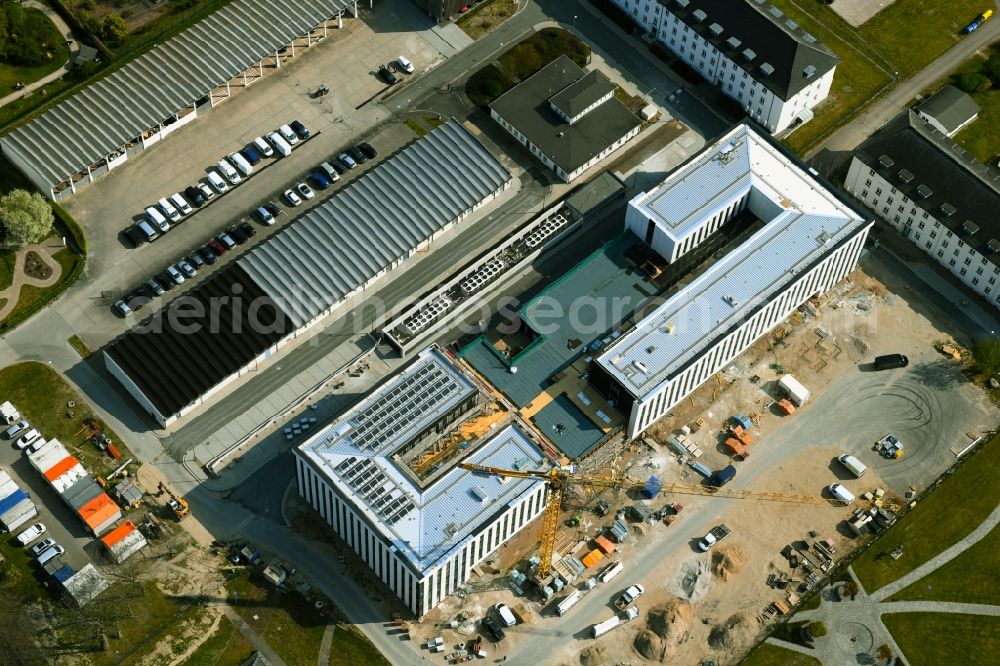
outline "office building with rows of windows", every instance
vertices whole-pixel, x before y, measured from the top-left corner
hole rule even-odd
[[[813,116],[812,110],[828,96],[839,59],[832,51],[776,8],[763,0],[613,0],[614,4],[635,21],[641,29],[744,108],[749,116],[774,134],[809,121]]]
[[[590,381],[628,417],[627,437],[636,437],[810,298],[827,291],[855,268],[872,221],[763,133],[745,124],[736,127],[675,171],[657,187],[632,199],[626,214],[626,226],[671,264],[735,218],[755,217],[747,237],[606,346],[591,365]]]
[[[380,386],[333,423],[322,429],[295,450],[298,491],[331,527],[414,614],[421,617],[469,579],[473,569],[542,512],[545,504],[545,482],[539,479],[514,479],[479,475],[457,466],[458,462],[513,469],[542,469],[544,454],[528,433],[512,420],[494,420],[489,392],[442,351],[433,347],[422,351],[412,364]],[[490,423],[472,436],[468,424],[478,416]],[[453,457],[441,455],[453,450]]]
[[[980,162],[924,119],[915,110],[907,110],[863,143],[854,154],[845,182],[845,188],[894,228],[996,307],[1000,302],[1000,229],[995,218],[1000,207],[1000,173]]]

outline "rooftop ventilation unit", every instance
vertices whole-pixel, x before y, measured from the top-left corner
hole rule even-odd
[[[933,193],[933,189],[926,184],[922,184],[917,187],[916,193],[920,199],[926,199],[930,197]]]
[[[709,30],[715,37],[719,37],[722,33],[723,29],[721,25],[717,23],[714,23],[709,26]]]
[[[734,307],[738,306],[738,302],[733,295],[729,295],[728,294],[724,296],[724,300],[730,305]]]
[[[1000,240],[992,239],[987,243],[987,247],[993,252],[1000,252]]]
[[[769,75],[773,74],[775,70],[773,66],[769,63],[765,62],[760,66],[761,72],[765,75]]]
[[[746,62],[750,62],[756,57],[756,53],[753,50],[748,48],[742,52],[742,56]]]
[[[698,9],[692,13],[692,17],[694,21],[699,23],[704,21],[707,17],[707,13],[702,9]]]
[[[654,353],[656,351],[656,347],[652,345],[651,345],[646,348],[646,353],[650,354]]]
[[[641,361],[636,360],[632,362],[632,365],[641,372],[648,374],[650,369]]]
[[[879,163],[882,167],[887,168],[892,167],[895,163],[894,159],[886,154],[882,154],[878,159]]]
[[[774,6],[769,7],[769,11],[774,17],[779,18],[783,16],[783,15],[782,11],[778,8]]]
[[[952,205],[948,203],[943,203],[940,208],[941,214],[945,217],[950,217],[956,213],[957,209]]]
[[[976,223],[970,220],[966,220],[963,224],[963,229],[967,234],[973,235],[980,230],[980,226]]]
[[[796,23],[791,19],[787,19],[785,22],[785,26],[787,27],[789,31],[794,31],[798,29],[798,24]]]
[[[469,493],[476,499],[481,503],[485,503],[489,501],[490,497],[482,487],[478,485],[471,487]]]
[[[690,0],[676,0],[676,4],[681,8],[685,8],[690,4]]]
[[[803,70],[803,76],[806,78],[810,78],[816,74],[817,68],[813,65],[807,65]]]
[[[802,32],[802,39],[809,43],[815,43],[818,41],[817,38],[810,33],[806,32]]]
[[[729,47],[733,49],[738,49],[742,42],[736,37],[734,36],[727,39],[726,42]]]
[[[903,183],[910,183],[914,178],[914,174],[906,169],[901,169],[898,175],[900,179]]]

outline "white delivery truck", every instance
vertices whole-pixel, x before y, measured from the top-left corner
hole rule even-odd
[[[619,616],[615,615],[605,620],[592,626],[592,637],[597,638],[612,630],[620,624]]]
[[[779,386],[789,398],[796,406],[800,406],[808,400],[811,394],[803,385],[790,374],[785,374],[779,381]]]
[[[582,597],[582,594],[580,590],[574,590],[574,591],[558,603],[556,609],[558,614],[562,616],[578,603]]]

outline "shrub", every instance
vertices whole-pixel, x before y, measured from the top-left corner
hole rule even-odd
[[[973,349],[973,357],[979,370],[988,377],[996,376],[1000,369],[1000,338],[987,338],[977,341]]]
[[[128,26],[125,20],[120,16],[112,12],[107,12],[104,17],[101,32],[102,37],[110,42],[119,43],[125,40],[128,35]]]
[[[980,72],[965,72],[958,74],[955,78],[955,85],[965,92],[970,93],[979,91],[982,86],[986,84],[988,90],[990,82],[988,78]]]
[[[815,638],[824,636],[828,633],[827,628],[823,622],[816,621],[809,624],[808,627],[810,634]]]
[[[97,5],[95,0],[81,0],[78,4],[78,8],[88,11],[92,11],[96,9]]]
[[[5,242],[11,247],[18,248],[38,242],[51,231],[53,220],[52,210],[40,193],[30,193],[26,190],[16,189],[0,197],[0,227],[2,227]]]

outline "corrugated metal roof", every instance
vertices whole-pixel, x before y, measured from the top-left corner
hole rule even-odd
[[[640,399],[681,369],[721,334],[741,324],[751,312],[796,278],[797,274],[868,222],[763,137],[743,124],[704,151],[705,157],[695,160],[710,178],[701,194],[705,201],[715,200],[716,192],[711,185],[725,185],[715,178],[715,155],[742,138],[734,152],[747,152],[746,158],[733,155],[731,165],[738,159],[752,178],[751,210],[767,224],[739,247],[725,256],[643,319],[635,327],[606,349],[596,362]],[[673,175],[661,187],[669,193]],[[691,173],[683,173],[682,178],[693,178]]]
[[[3,152],[13,151],[45,177],[51,187],[57,185],[202,97],[293,39],[304,34],[352,4],[344,0],[236,0],[162,44],[0,139]]]
[[[410,253],[437,232],[509,181],[512,175],[454,119],[399,152],[303,216],[238,261],[240,265],[291,318],[298,328]]]
[[[345,497],[350,498],[372,526],[419,572],[427,571],[458,548],[493,516],[537,487],[543,480],[487,478],[455,466],[424,488],[419,487],[400,471],[390,456],[406,441],[405,430],[376,448],[359,447],[355,439],[359,414],[399,388],[410,377],[430,367],[453,378],[456,383],[468,383],[461,370],[436,348],[421,351],[420,358],[391,381],[378,388],[364,401],[300,446],[300,454],[309,459]],[[526,468],[524,460],[537,470],[543,465],[543,453],[514,425],[504,428],[468,457],[464,462],[508,468]],[[389,522],[374,505],[372,497],[384,498],[396,494],[410,504],[400,518]],[[360,466],[365,469],[356,481],[344,472],[352,466]],[[442,414],[444,407],[433,410],[433,415]],[[417,426],[433,420],[421,418]],[[365,483],[364,492],[356,486]]]

